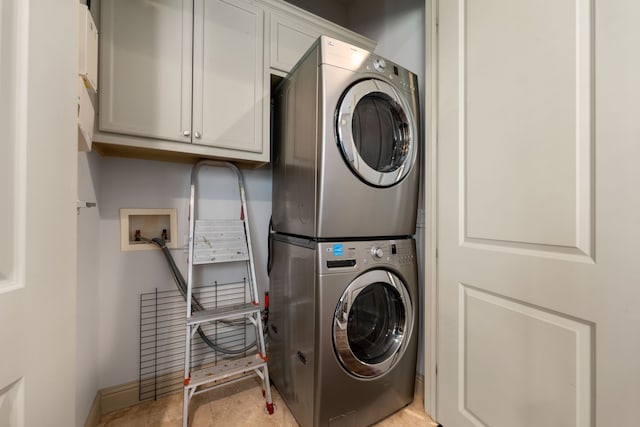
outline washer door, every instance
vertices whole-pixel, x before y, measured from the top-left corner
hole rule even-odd
[[[392,272],[385,270],[372,270],[354,279],[343,293],[336,308],[333,323],[333,342],[335,351],[342,366],[348,373],[361,378],[375,378],[389,371],[401,358],[409,341],[413,325],[413,312],[410,296],[404,283]]]
[[[401,181],[410,171],[416,161],[418,132],[415,119],[407,102],[389,83],[376,79],[368,79],[357,82],[346,91],[339,104],[336,119],[336,131],[339,146],[346,161],[355,174],[366,183],[379,187],[389,187]]]

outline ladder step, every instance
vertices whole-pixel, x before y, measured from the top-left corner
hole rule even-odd
[[[235,318],[256,313],[260,314],[260,307],[250,302],[251,303],[247,303],[224,306],[213,309],[198,311],[194,312],[190,318],[187,318],[187,325],[193,325],[229,318]]]
[[[262,368],[268,364],[259,354],[254,354],[246,357],[230,361],[224,361],[217,365],[197,371],[191,373],[191,378],[189,382],[185,387],[188,388],[193,388],[216,381],[222,380],[233,376]]]
[[[244,233],[244,220],[240,219],[196,219],[196,227],[195,231],[207,232],[211,232],[238,231]]]
[[[226,220],[215,219],[211,220],[197,220],[195,225],[194,244],[194,257],[193,264],[196,265],[228,262],[247,261],[249,258],[243,220]]]

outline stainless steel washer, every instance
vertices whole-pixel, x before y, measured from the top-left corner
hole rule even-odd
[[[274,95],[273,212],[273,225],[276,232],[319,239],[332,239],[409,236],[415,234],[419,172],[418,156],[421,138],[417,76],[396,64],[367,51],[322,35],[277,88]]]
[[[274,267],[271,273],[268,359],[271,379],[301,426],[366,426],[378,421],[412,402],[414,394],[418,325],[418,283],[414,239],[329,242],[319,242],[275,234],[273,244]]]

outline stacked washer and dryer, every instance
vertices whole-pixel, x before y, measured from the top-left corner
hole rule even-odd
[[[418,279],[415,243],[411,236],[415,234],[419,176],[418,152],[420,137],[417,77],[398,65],[366,51],[322,35],[277,88],[274,96],[273,231],[270,237],[271,260],[268,357],[271,380],[301,426],[365,426],[377,422],[413,401],[416,363],[418,324]]]

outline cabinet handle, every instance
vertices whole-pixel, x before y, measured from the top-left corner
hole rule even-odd
[[[201,134],[200,133],[196,131],[194,134],[195,138],[199,139],[201,138]]]
[[[183,134],[185,137],[189,137],[191,134],[191,132],[189,130],[185,130],[184,132],[183,130]]]

